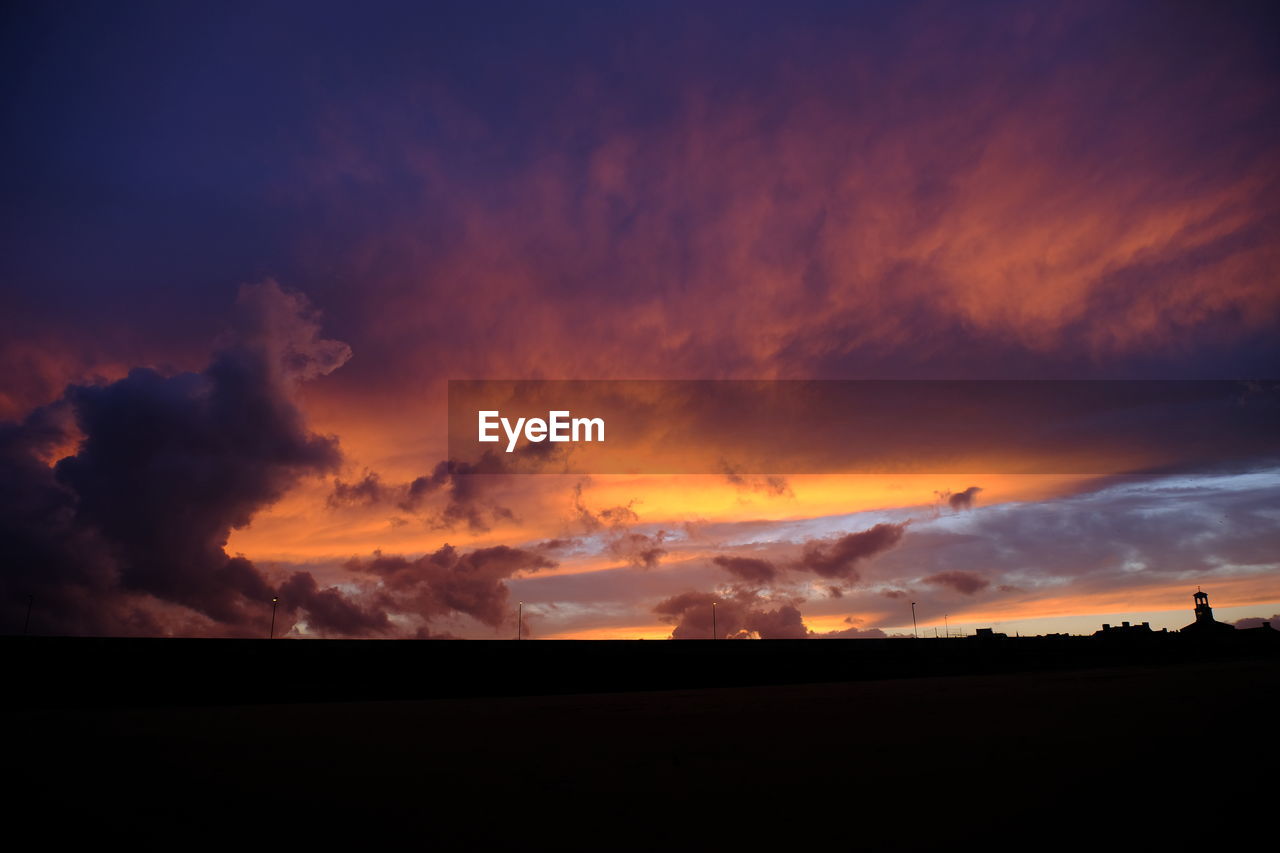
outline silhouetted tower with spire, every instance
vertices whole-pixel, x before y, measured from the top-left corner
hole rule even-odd
[[[1206,622],[1214,622],[1212,610],[1208,602],[1208,595],[1198,587],[1196,592],[1193,597],[1195,602],[1194,610],[1196,621],[1201,623]]]
[[[1209,603],[1207,594],[1198,587],[1193,596],[1195,604],[1194,609],[1195,621],[1180,630],[1184,634],[1209,635],[1216,635],[1228,633],[1234,634],[1234,626],[1216,621]]]

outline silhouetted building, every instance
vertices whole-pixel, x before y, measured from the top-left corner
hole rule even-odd
[[[1195,621],[1181,629],[1181,633],[1204,636],[1222,634],[1235,631],[1234,626],[1216,621],[1213,617],[1212,609],[1209,604],[1207,594],[1198,588],[1193,597],[1195,602],[1194,610],[1195,616]]]
[[[1118,626],[1114,626],[1108,623],[1104,623],[1100,631],[1095,632],[1093,636],[1115,637],[1120,636],[1150,636],[1156,633],[1150,627],[1149,622],[1143,622],[1138,625],[1131,625],[1129,621],[1124,621]],[[1165,629],[1161,629],[1160,633],[1166,633]]]
[[[983,639],[1007,639],[1007,634],[994,632],[992,628],[987,627],[985,628],[978,628],[973,636],[974,638]]]

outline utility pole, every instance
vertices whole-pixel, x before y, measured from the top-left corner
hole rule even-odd
[[[945,636],[949,639],[949,627],[948,616],[944,613],[944,624]]]
[[[518,627],[517,640],[522,640],[522,613],[523,603],[521,600],[518,604]]]
[[[918,638],[918,627],[916,617],[916,603],[911,601],[911,606],[913,621],[913,634],[915,638]]]
[[[278,606],[279,597],[273,597],[271,602],[272,606],[272,612],[271,625],[269,635],[269,639],[274,639],[274,625],[276,614],[276,610]]]
[[[713,601],[712,606],[713,625],[712,638],[713,640],[718,639],[718,634],[716,626],[716,612],[717,602]]]

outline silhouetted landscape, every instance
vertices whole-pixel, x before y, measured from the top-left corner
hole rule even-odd
[[[1000,836],[1011,846],[1052,824],[1054,838],[1029,845],[1040,849],[1106,831],[1108,821],[1149,811],[1143,843],[1220,843],[1227,838],[1262,837],[1274,770],[1274,699],[1280,680],[1280,633],[1267,628],[1215,636],[1146,632],[1063,637],[721,642],[695,641],[267,641],[10,637],[2,642],[14,689],[5,710],[12,767],[24,781],[13,804],[26,820],[57,823],[71,812],[98,831],[165,845],[196,832],[203,842],[234,841],[249,831],[330,843],[396,829],[450,849],[484,849],[493,844],[580,849],[746,844],[790,837],[797,814],[818,815],[822,824],[789,844],[848,836],[867,849],[924,849]],[[683,822],[710,815],[715,832],[682,839]],[[1187,818],[1212,809],[1211,822]]]
[[[1193,664],[1252,656],[1274,656],[1280,643],[1280,632],[1268,629],[1206,640],[1173,634],[1072,637],[909,639],[710,641],[624,641],[242,640],[118,638],[10,638],[4,641],[11,670],[23,688],[15,693],[16,704],[36,706],[96,706],[392,700],[709,688],[1064,670],[1091,667]]]

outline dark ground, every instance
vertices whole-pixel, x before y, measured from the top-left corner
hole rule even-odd
[[[1087,849],[1274,848],[1277,754],[1275,701],[1280,662],[1257,656],[1078,669],[635,692],[244,704],[9,703],[4,713],[8,777],[18,783],[8,799],[7,835],[37,826],[42,846],[60,847],[87,834],[133,847],[283,846],[442,849],[801,849],[833,845],[858,849]],[[401,673],[404,679],[431,679],[427,669]]]

